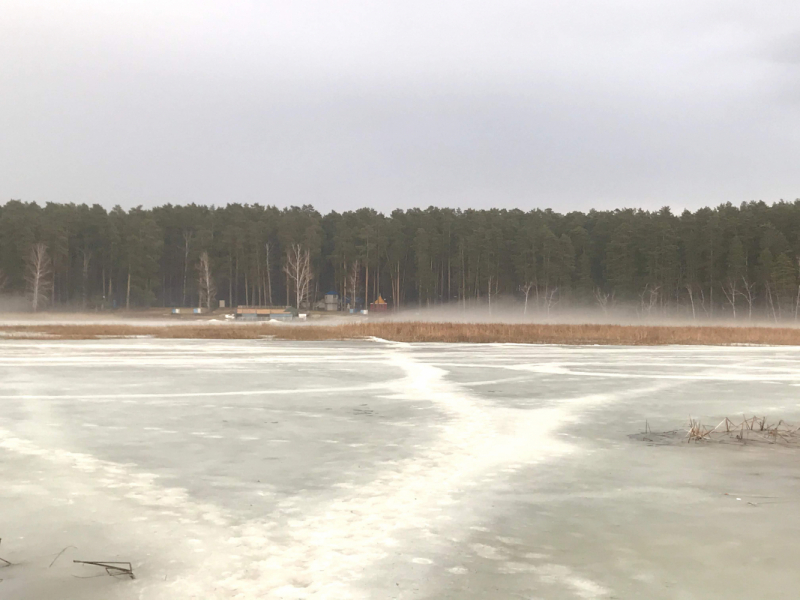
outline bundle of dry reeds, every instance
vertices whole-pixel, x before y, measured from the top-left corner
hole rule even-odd
[[[766,417],[753,416],[749,418],[743,415],[742,420],[738,423],[726,417],[715,427],[705,426],[697,419],[690,417],[686,433],[687,442],[699,442],[703,441],[744,443],[755,442],[774,444],[800,445],[800,427],[788,423],[781,419],[776,423],[768,423]]]

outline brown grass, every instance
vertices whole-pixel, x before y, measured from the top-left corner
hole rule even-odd
[[[105,337],[150,336],[157,338],[198,339],[257,339],[272,335],[275,339],[309,341],[358,339],[373,336],[389,340],[408,342],[484,343],[516,343],[634,345],[648,346],[673,344],[688,345],[722,345],[739,344],[800,345],[800,329],[757,327],[694,327],[595,325],[521,324],[481,324],[406,322],[367,322],[336,325],[202,324],[159,326],[141,326],[125,324],[47,325],[0,326],[0,339],[96,339]]]

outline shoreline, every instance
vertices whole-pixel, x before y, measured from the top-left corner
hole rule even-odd
[[[628,346],[691,345],[741,345],[800,346],[800,328],[753,326],[688,326],[642,325],[453,323],[442,322],[384,321],[340,324],[298,324],[202,322],[146,325],[130,324],[59,324],[55,323],[0,325],[0,340],[91,340],[117,338],[196,339],[267,339],[305,341],[351,340],[381,338],[389,341],[413,343],[433,342],[446,343],[501,343]]]

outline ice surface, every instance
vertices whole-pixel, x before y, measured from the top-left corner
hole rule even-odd
[[[714,424],[723,417],[753,413],[800,422],[800,348],[684,347],[643,348],[428,344],[125,339],[73,342],[0,340],[0,555],[15,565],[0,568],[0,599],[351,598],[711,598],[791,597],[800,580],[795,564],[800,484],[797,451],[783,447],[649,446],[627,438],[649,421],[652,428],[671,429],[694,416]],[[131,561],[137,579],[114,579],[93,568],[73,564],[72,559]]]

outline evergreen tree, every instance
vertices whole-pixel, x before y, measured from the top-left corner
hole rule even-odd
[[[126,209],[76,204],[38,204],[12,200],[0,206],[0,270],[4,275],[3,293],[22,297],[28,288],[26,270],[33,244],[46,244],[52,283],[41,309],[65,307],[94,308],[198,305],[200,290],[196,267],[204,251],[220,298],[234,304],[297,304],[297,284],[285,275],[291,248],[307,250],[311,276],[302,293],[312,304],[332,288],[344,296],[354,295],[347,285],[357,264],[357,298],[369,302],[381,295],[396,307],[414,303],[495,304],[499,297],[516,298],[521,311],[546,313],[593,303],[648,314],[711,317],[718,311],[739,318],[760,314],[776,320],[794,318],[798,307],[797,262],[800,255],[800,202],[726,204],[675,215],[665,208],[658,211],[629,210],[577,212],[562,215],[549,210],[452,210],[439,208],[396,210],[385,216],[371,209],[321,215],[311,206],[285,208],[232,203],[221,207],[189,205]]]

